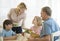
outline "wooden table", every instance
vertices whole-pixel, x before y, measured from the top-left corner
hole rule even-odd
[[[36,39],[32,40],[34,39],[28,39],[28,41],[42,41],[38,39]],[[3,40],[6,41],[19,41],[17,40]]]
[[[6,41],[18,41],[16,40],[3,40]]]

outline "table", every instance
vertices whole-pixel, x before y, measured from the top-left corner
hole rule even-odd
[[[17,40],[3,40],[6,41],[19,41]],[[30,40],[29,39],[29,41],[30,41]]]

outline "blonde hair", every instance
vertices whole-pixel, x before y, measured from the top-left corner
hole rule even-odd
[[[37,23],[38,26],[42,26],[42,21],[41,17],[37,16],[35,16],[33,20],[34,21],[36,17]]]
[[[22,2],[16,7],[23,8],[27,9],[26,5],[24,5],[26,4]]]

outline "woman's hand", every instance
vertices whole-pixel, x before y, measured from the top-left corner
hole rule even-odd
[[[24,32],[20,33],[23,35],[21,36],[24,36]]]

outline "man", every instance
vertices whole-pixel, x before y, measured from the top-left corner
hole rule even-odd
[[[51,7],[43,7],[41,13],[42,20],[44,21],[43,24],[42,30],[40,36],[40,38],[29,40],[32,41],[51,41],[51,34],[59,30],[59,27],[55,21],[51,18],[51,14],[52,12],[50,8]]]
[[[44,38],[45,40],[51,41],[51,34],[59,30],[59,27],[55,21],[51,18],[51,13],[53,12],[51,11],[50,7],[44,7],[42,8],[41,15],[43,21],[44,20],[44,22],[43,22],[43,28],[41,33],[41,37]],[[44,38],[45,37],[45,38]]]

